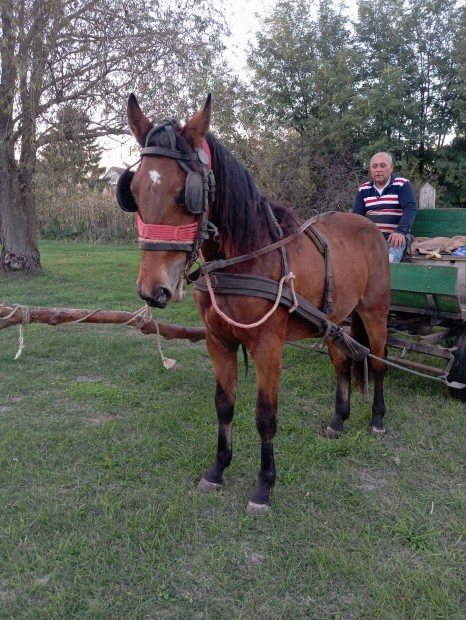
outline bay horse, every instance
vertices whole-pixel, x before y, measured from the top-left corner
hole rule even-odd
[[[141,253],[141,262],[137,284],[140,297],[151,307],[164,308],[169,302],[181,300],[185,294],[187,273],[200,253],[202,278],[195,284],[194,299],[206,328],[206,342],[215,377],[215,404],[218,420],[218,441],[215,459],[197,486],[205,492],[220,487],[225,469],[232,460],[232,431],[237,385],[237,355],[241,344],[254,361],[257,387],[256,424],[260,439],[260,466],[257,483],[250,496],[246,512],[263,515],[269,511],[271,490],[276,478],[273,443],[277,428],[277,406],[282,366],[282,349],[286,341],[317,337],[326,341],[337,376],[335,411],[324,433],[330,438],[337,437],[350,413],[351,377],[360,390],[364,384],[363,358],[369,353],[384,359],[390,291],[389,261],[385,242],[377,227],[365,217],[348,213],[329,213],[318,216],[314,225],[303,224],[292,209],[271,202],[259,191],[251,174],[209,131],[211,115],[211,98],[209,94],[203,107],[182,126],[172,120],[154,126],[143,113],[135,96],[131,93],[127,105],[127,116],[130,129],[142,148],[139,166],[135,172],[128,169],[119,180],[116,199],[124,210],[136,212]],[[370,432],[384,434],[383,360],[370,358],[374,387]],[[351,335],[342,346],[341,339],[347,333],[340,327],[350,317]],[[352,343],[362,345],[363,356],[352,355]],[[302,310],[303,306],[311,308],[308,314]]]

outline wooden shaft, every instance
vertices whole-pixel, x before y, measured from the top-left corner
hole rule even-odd
[[[158,322],[153,319],[144,322],[140,314],[122,311],[115,311],[61,308],[39,307],[26,307],[6,302],[0,305],[0,329],[24,323],[43,323],[54,326],[65,323],[79,322],[86,323],[101,323],[126,324],[138,328],[146,335],[157,333],[157,325],[160,335],[167,339],[186,339],[194,342],[205,339],[205,327],[187,327]]]

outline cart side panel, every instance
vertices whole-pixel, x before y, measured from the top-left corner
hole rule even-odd
[[[453,208],[449,209],[434,209],[418,210],[416,216],[411,232],[414,237],[435,237],[439,236],[448,237],[452,237],[458,235],[466,235],[466,209],[460,208]]]
[[[458,281],[458,269],[453,266],[445,265],[400,264],[390,264],[391,274],[391,302],[392,306],[430,310],[434,308],[439,312],[445,312],[451,314],[461,314],[460,300],[458,296],[459,288],[462,283]]]

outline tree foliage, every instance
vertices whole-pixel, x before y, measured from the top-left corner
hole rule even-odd
[[[251,117],[256,125],[259,119],[264,138],[270,140],[269,130],[284,136],[283,147],[288,140],[287,131],[295,131],[299,137],[299,150],[307,168],[309,204],[323,210],[349,207],[362,169],[375,151],[388,150],[393,154],[398,170],[420,181],[427,178],[445,184],[444,198],[455,187],[455,195],[460,201],[459,172],[463,165],[458,149],[442,152],[453,134],[465,136],[465,9],[457,3],[446,0],[389,0],[380,5],[367,0],[359,0],[357,16],[352,23],[347,19],[344,7],[311,0],[278,0],[274,8],[265,18],[249,57],[249,66],[253,72],[254,92],[257,103]],[[446,161],[450,161],[448,175],[445,170]]]
[[[63,107],[70,105],[90,122],[79,124],[80,140],[88,141],[107,134],[125,132],[124,103],[129,91],[136,90],[143,96],[150,95],[166,113],[165,98],[187,104],[194,93],[191,76],[212,66],[223,46],[220,39],[222,23],[219,15],[214,13],[210,0],[179,0],[175,3],[165,0],[127,0],[123,3],[111,0],[2,0],[0,11],[0,222],[0,268],[11,270],[36,269],[41,266],[36,240],[35,196],[33,180],[36,167],[38,150],[57,143],[57,120]]]
[[[367,118],[364,154],[374,144],[376,150],[391,150],[398,159],[415,160],[420,178],[427,172],[432,161],[433,151],[442,147],[455,126],[455,96],[451,88],[457,78],[458,66],[453,54],[453,49],[459,9],[446,0],[391,0],[376,6],[367,0],[359,0],[359,18],[356,25],[358,46],[362,54],[370,60],[361,75],[361,87],[359,95],[361,121]]]
[[[73,187],[80,184],[95,185],[104,170],[100,164],[102,149],[92,137],[88,137],[90,121],[86,114],[71,104],[66,104],[57,111],[55,128],[49,132],[49,143],[39,152],[36,176],[36,187],[38,182],[49,188],[54,186],[67,185]]]
[[[291,186],[288,201],[299,205],[303,211],[319,202],[319,209],[341,208],[345,204],[340,199],[347,194],[349,184],[354,183],[351,173],[356,134],[352,120],[352,103],[356,94],[355,84],[358,65],[358,55],[349,43],[351,36],[346,25],[346,19],[342,11],[323,1],[316,5],[311,1],[281,0],[264,22],[264,27],[256,36],[256,43],[247,61],[253,73],[257,100],[255,122],[259,120],[266,133],[272,130],[289,143],[288,131],[295,131],[298,135],[297,151],[300,155],[300,194],[302,194],[302,163],[307,167],[307,204],[302,204],[302,197],[295,196]],[[282,158],[288,152],[283,141]],[[331,186],[338,190],[332,193]]]

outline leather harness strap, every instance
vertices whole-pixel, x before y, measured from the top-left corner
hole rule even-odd
[[[284,238],[283,231],[276,218],[271,207],[268,202],[265,205],[267,209],[268,215],[270,219],[274,226],[278,239],[282,240]],[[279,249],[280,251],[282,266],[282,276],[288,274],[289,272],[288,262],[285,248],[282,245]]]
[[[314,243],[319,251],[324,256],[325,270],[325,294],[323,310],[326,314],[331,314],[333,311],[332,301],[333,293],[333,278],[330,259],[330,250],[324,236],[316,229],[311,225],[306,228],[304,232]]]
[[[194,273],[198,277],[204,273],[213,271],[254,259],[281,247],[285,246],[296,239],[306,228],[316,221],[314,217],[307,220],[292,234],[269,245],[247,254],[228,259],[218,259],[208,262],[201,266]],[[194,281],[195,277],[191,280]]]
[[[300,295],[296,295],[298,302],[298,307],[293,311],[296,315],[314,325],[321,334],[331,338],[333,343],[350,357],[356,360],[363,360],[371,351],[357,342],[352,338],[340,327],[328,319],[327,315],[318,309]],[[213,288],[216,294],[248,296],[249,297],[257,297],[274,302],[277,295],[278,283],[271,279],[260,276],[241,274],[228,274],[213,271],[210,275]],[[289,310],[293,307],[294,303],[292,292],[284,286],[279,303]],[[203,292],[208,292],[208,288],[205,280],[202,276],[195,284],[195,288]]]
[[[317,221],[319,216],[315,216],[305,221],[294,233],[271,244],[247,254],[229,259],[219,259],[206,263],[190,274],[188,278],[190,282],[194,282],[205,273],[216,272],[226,267],[248,261],[270,252],[276,249],[281,249],[282,255],[282,264],[287,272],[287,267],[286,256],[283,260],[283,248],[288,244],[296,239],[304,231],[315,244],[319,252],[323,255],[325,264],[325,292],[324,297],[323,312],[327,314],[331,314],[333,310],[332,304],[333,288],[333,278],[330,259],[330,251],[325,237],[312,226]],[[281,228],[274,218],[278,227],[281,232]]]

